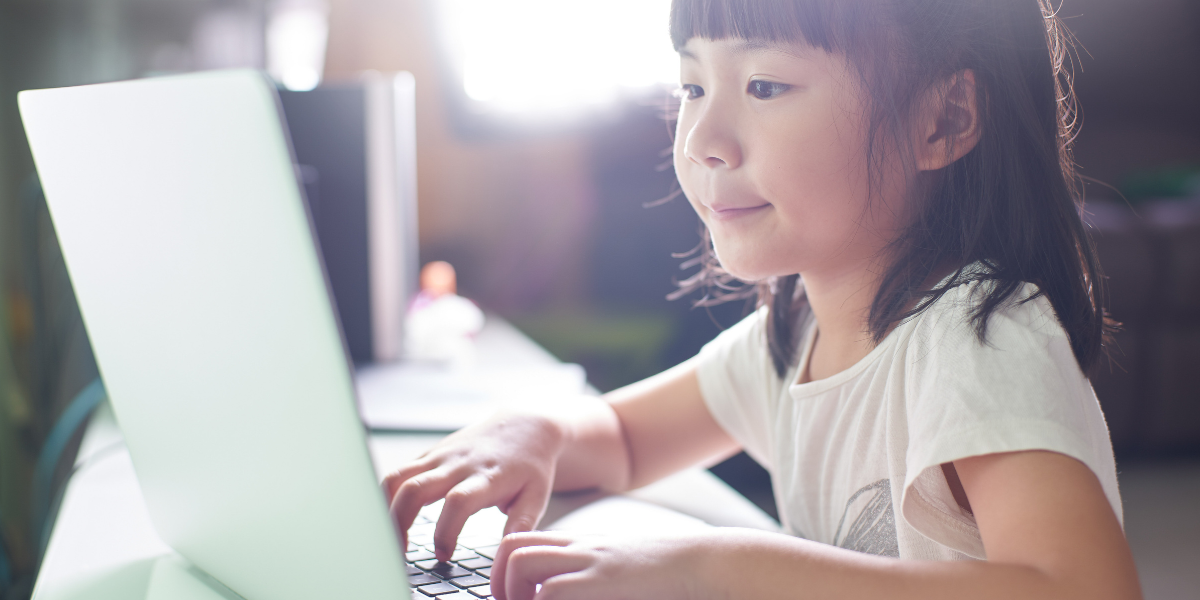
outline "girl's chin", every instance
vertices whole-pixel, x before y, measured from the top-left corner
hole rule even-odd
[[[740,280],[748,282],[754,282],[761,281],[773,276],[778,274],[764,265],[759,264],[755,261],[739,260],[735,259],[727,261],[721,258],[719,251],[717,256],[723,270]]]
[[[812,262],[805,260],[796,260],[798,254],[807,257],[804,253],[793,248],[773,246],[769,244],[753,244],[737,243],[742,241],[714,236],[713,247],[716,258],[724,271],[740,280],[748,282],[760,282],[771,278],[795,274],[804,270],[801,266]]]
[[[713,235],[713,249],[719,263],[724,271],[743,281],[750,282],[763,281],[773,277],[797,273],[795,260],[784,260],[787,249],[775,246],[772,252],[773,245],[768,243],[748,243],[743,239],[732,239],[728,237]]]

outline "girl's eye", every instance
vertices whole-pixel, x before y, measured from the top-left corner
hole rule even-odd
[[[693,100],[703,96],[704,92],[703,88],[697,85],[691,84],[682,84],[674,93],[675,97],[682,100]]]
[[[777,96],[785,92],[793,86],[781,83],[759,80],[752,80],[748,85],[747,92],[760,100],[766,100]]]

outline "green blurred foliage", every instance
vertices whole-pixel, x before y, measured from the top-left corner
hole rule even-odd
[[[511,317],[509,321],[562,361],[580,363],[586,369],[589,382],[603,393],[653,375],[671,366],[664,363],[664,351],[678,329],[677,316],[667,313],[616,311],[601,309],[578,308],[570,310]]]
[[[1200,197],[1200,165],[1176,165],[1159,168],[1143,170],[1130,173],[1122,180],[1119,190],[1128,201],[1136,203],[1143,200]]]

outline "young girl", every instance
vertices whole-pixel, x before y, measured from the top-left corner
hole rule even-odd
[[[1083,370],[1100,357],[1105,330],[1099,269],[1083,225],[1069,150],[1074,112],[1063,65],[1069,43],[1047,0],[674,0],[670,32],[683,64],[674,164],[683,192],[708,229],[715,257],[698,282],[735,278],[760,285],[760,309],[676,368],[598,399],[540,413],[506,413],[460,432],[384,481],[397,527],[406,532],[422,505],[446,498],[435,535],[437,557],[448,559],[466,517],[484,507],[499,506],[509,519],[492,574],[492,591],[499,600],[656,598],[980,598],[1139,599],[1139,583],[1122,529],[1120,502],[1107,427]],[[673,538],[600,540],[533,531],[553,490],[629,490],[686,467],[720,460],[742,448],[770,470],[786,535],[731,528]]]

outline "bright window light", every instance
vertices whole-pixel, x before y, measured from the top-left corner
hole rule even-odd
[[[603,2],[581,2],[574,0],[435,0],[444,32],[468,97],[482,104],[484,109],[517,113],[560,114],[612,103],[616,99],[658,85],[678,82],[678,58],[671,45],[668,30],[670,0],[607,0]]]
[[[266,36],[267,56],[267,69],[274,79],[290,90],[306,91],[317,87],[321,80],[324,65],[328,31],[328,6],[324,0],[279,0],[272,7],[269,13]]]

